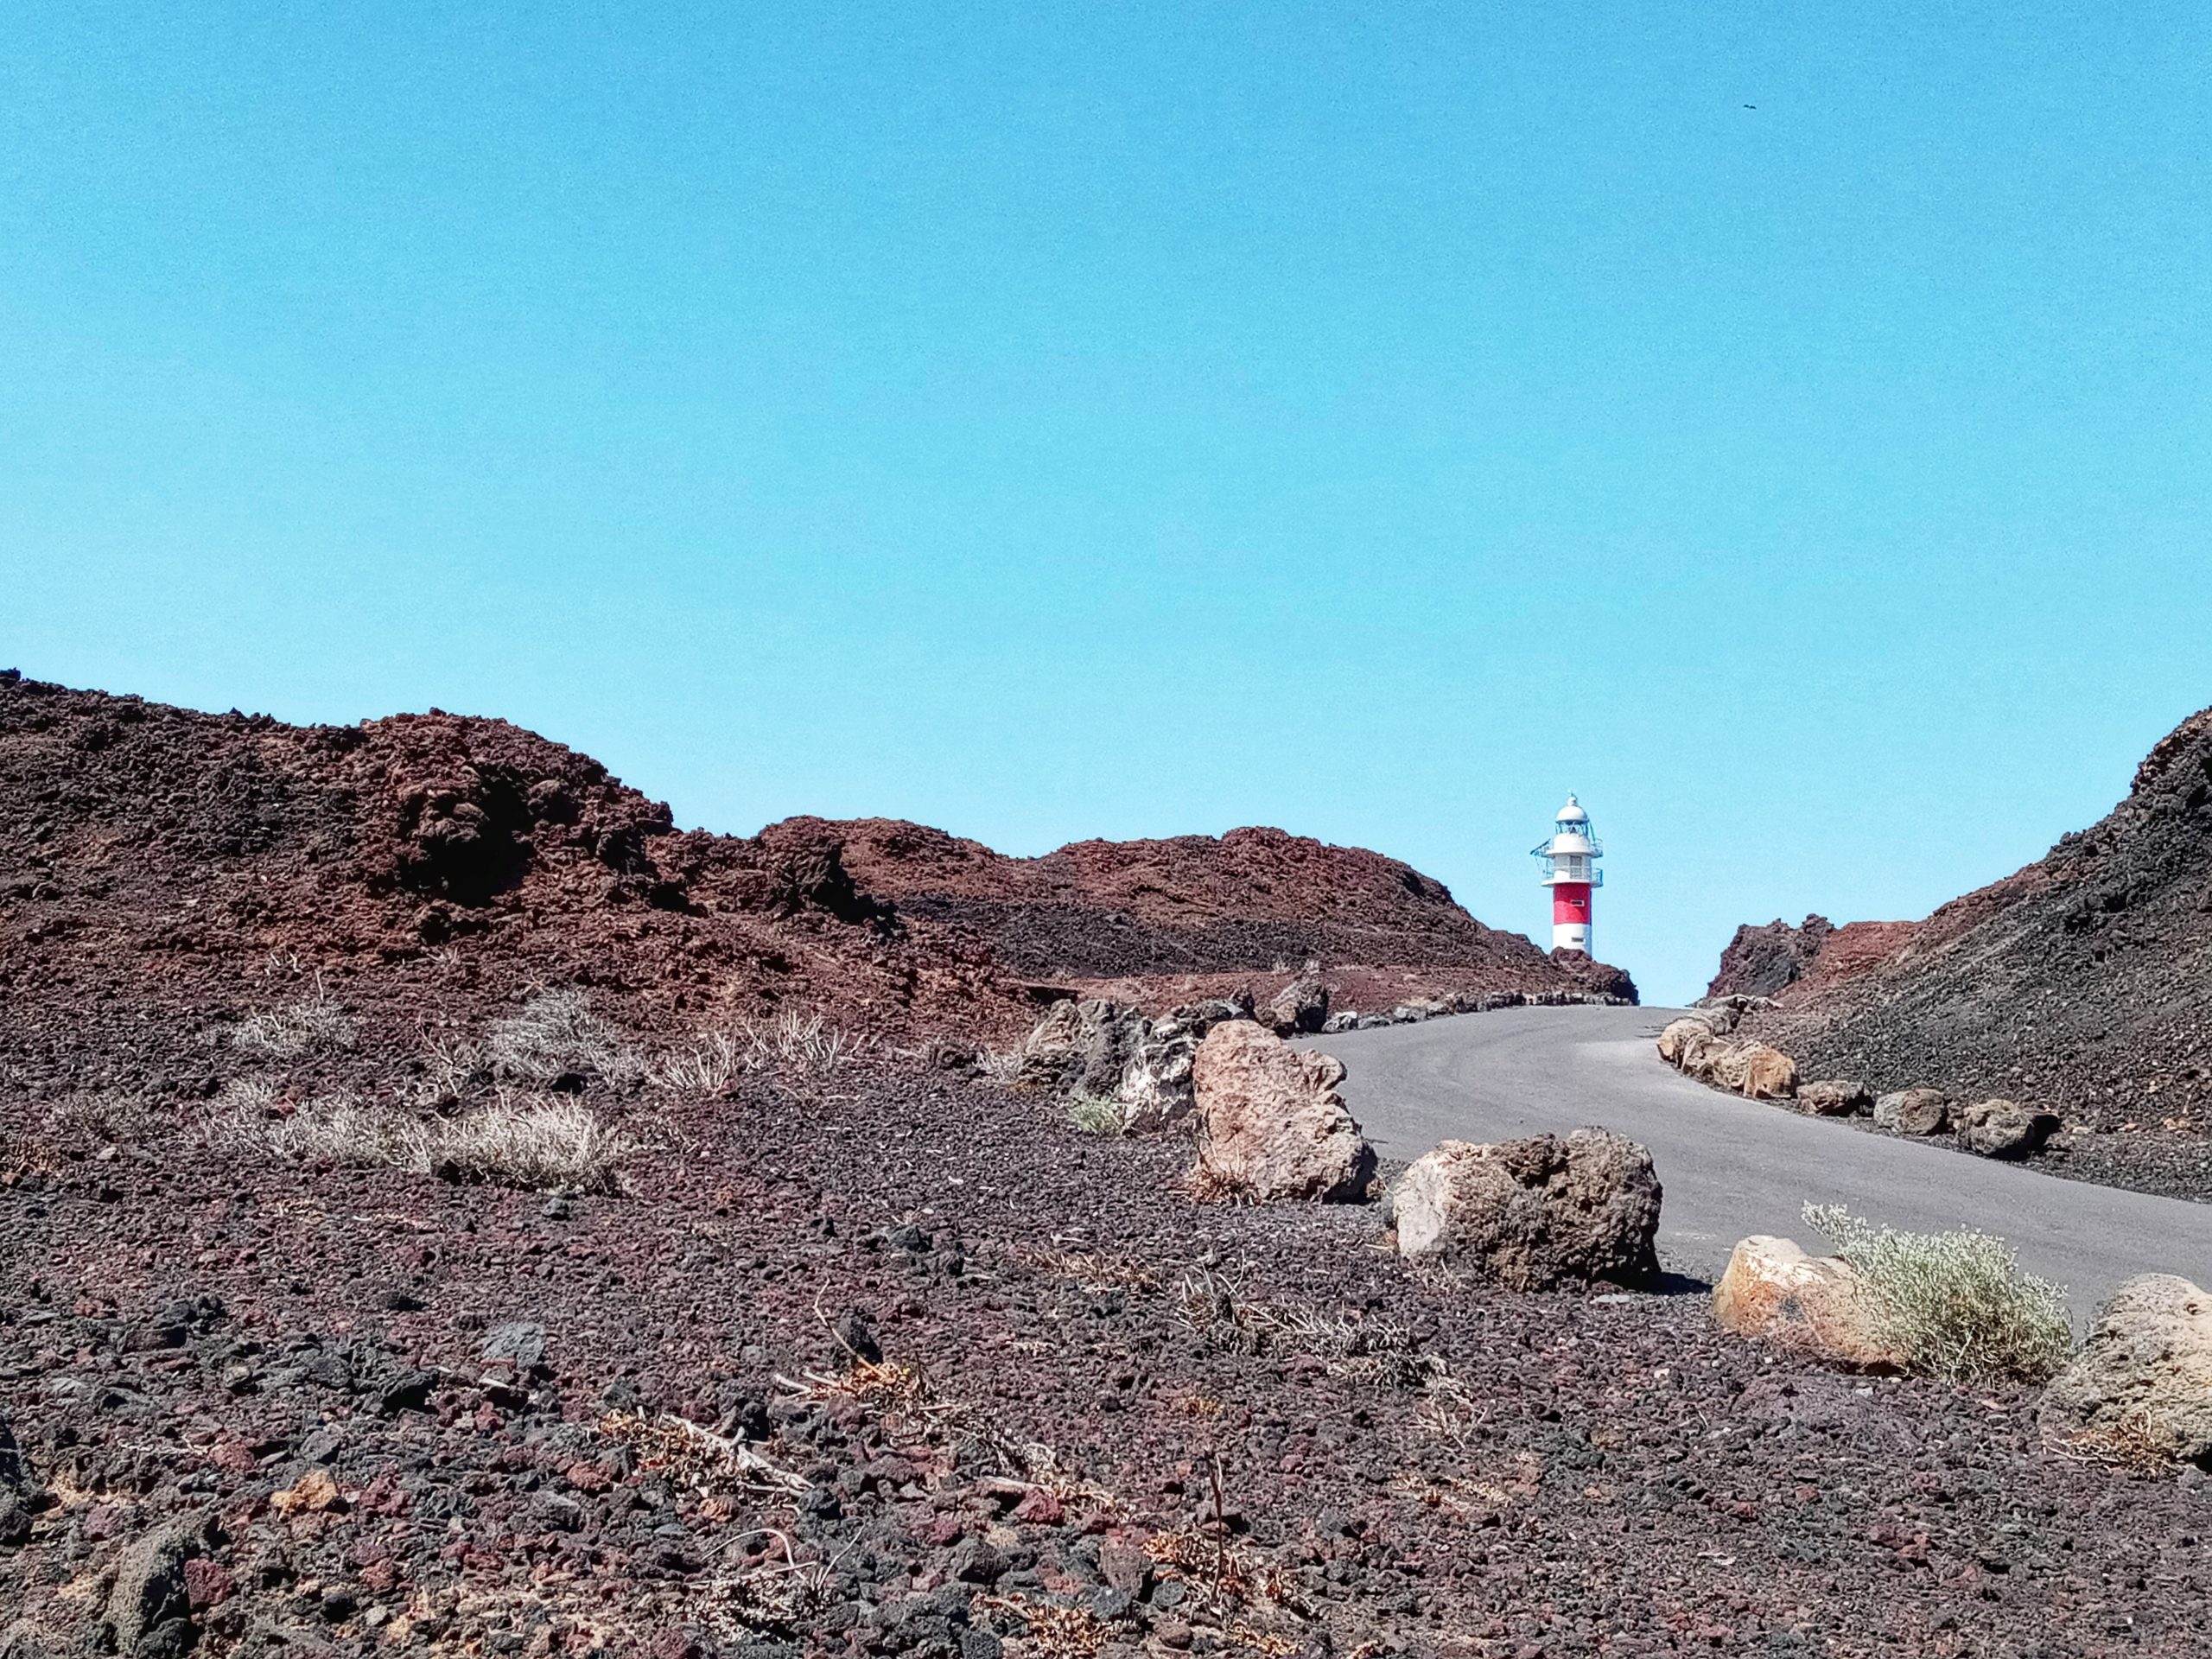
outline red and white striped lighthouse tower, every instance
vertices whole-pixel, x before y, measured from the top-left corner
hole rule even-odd
[[[1594,888],[1603,884],[1603,874],[1595,866],[1604,849],[1592,831],[1588,815],[1572,793],[1556,816],[1554,835],[1531,851],[1546,866],[1542,883],[1552,889],[1554,914],[1554,948],[1572,950],[1594,956],[1592,942],[1592,895]]]

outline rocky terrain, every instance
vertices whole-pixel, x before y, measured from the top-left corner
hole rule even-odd
[[[1186,1145],[1083,1136],[1039,1097],[861,1060],[823,1073],[796,1063],[653,1114],[594,1082],[585,1095],[652,1143],[626,1165],[622,1191],[558,1197],[301,1159],[215,1138],[190,1114],[32,1119],[13,1101],[0,1210],[0,1363],[11,1437],[0,1478],[0,1597],[8,1654],[232,1652],[1071,1655],[2183,1654],[2200,1640],[2212,1503],[2200,1478],[2140,1479],[2045,1445],[2026,1393],[1836,1373],[1717,1332],[1701,1296],[1495,1290],[1378,1253],[1372,1205],[1197,1205],[1178,1189]]]
[[[1772,998],[1775,1006],[1751,1013],[1745,1029],[1792,1055],[1808,1075],[1856,1077],[1873,1094],[1930,1085],[1961,1099],[1999,1095],[2064,1118],[2049,1161],[2059,1172],[2161,1192],[2212,1198],[2212,709],[2185,721],[2143,760],[2126,798],[2094,827],[2064,837],[2042,861],[1940,908],[1922,922],[1831,925],[1823,918],[1739,929],[1710,989]]]
[[[958,925],[989,940],[999,960],[1020,975],[1157,1008],[1251,987],[1264,1000],[1313,963],[1339,1006],[1383,1011],[1411,996],[1505,991],[1595,994],[1635,1000],[1630,976],[1573,952],[1542,953],[1524,937],[1485,927],[1455,904],[1445,886],[1384,855],[1259,828],[1158,841],[1076,842],[1035,859],[1009,858],[975,842],[902,822],[791,820],[812,834],[837,838],[858,880],[911,918]]]
[[[1326,1025],[1330,988],[1290,963],[1300,950],[1473,973],[1478,947],[1532,978],[1490,995],[1592,995],[1585,971],[1479,930],[1400,866],[1324,849],[1299,898],[1250,897],[1266,941],[1235,956],[1238,899],[1179,924],[1136,891],[1064,880],[1161,956],[1021,958],[1019,915],[931,914],[853,828],[796,820],[743,841],[685,833],[590,761],[511,727],[434,715],[311,731],[6,681],[0,693],[0,1656],[77,1654],[914,1655],[919,1659],[1081,1659],[1175,1655],[2177,1655],[2201,1643],[2212,1483],[2082,1410],[2083,1433],[2054,1437],[2031,1389],[1859,1374],[1717,1328],[1703,1289],[1656,1276],[1649,1245],[1662,1198],[1648,1154],[1612,1135],[1438,1150],[1387,1204],[1331,1062],[1268,1035]],[[1147,989],[1149,1010],[1058,995],[1103,969]],[[1185,970],[1239,976],[1240,995],[1165,1009]],[[1170,842],[1101,868],[1185,870],[1217,855]],[[1285,950],[1286,986],[1220,966]]]

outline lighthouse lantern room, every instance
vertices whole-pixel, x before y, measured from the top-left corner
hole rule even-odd
[[[1542,883],[1552,890],[1554,914],[1554,948],[1571,950],[1594,956],[1592,942],[1592,893],[1604,880],[1595,863],[1604,852],[1592,830],[1588,814],[1572,793],[1556,816],[1554,836],[1531,851],[1546,867]]]

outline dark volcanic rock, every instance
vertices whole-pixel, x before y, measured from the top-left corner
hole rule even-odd
[[[1316,976],[1296,980],[1273,998],[1268,1006],[1266,1023],[1278,1036],[1319,1033],[1329,1017],[1331,997],[1327,985]]]
[[[1117,1621],[1097,1650],[1247,1651],[1262,1620],[1318,1653],[1395,1640],[1408,1656],[1471,1653],[1463,1632],[1505,1630],[1492,1652],[1796,1652],[1808,1630],[1838,1653],[2009,1653],[2126,1619],[2129,1652],[2190,1651],[2205,1592],[2202,1491],[2046,1452],[2026,1395],[1828,1374],[1798,1357],[1719,1332],[1701,1296],[1529,1294],[1378,1253],[1370,1211],[1318,1205],[1195,1205],[1173,1190],[1185,1145],[1074,1135],[1052,1103],[917,1064],[842,1071],[829,1093],[755,1077],[735,1094],[657,1103],[670,1120],[627,1195],[595,1198],[550,1224],[535,1196],[371,1169],[257,1160],[185,1134],[158,1160],[58,1161],[0,1186],[0,1358],[16,1437],[56,1497],[23,1547],[0,1550],[0,1603],[54,1652],[90,1651],[111,1609],[134,1644],[190,1637],[207,1652],[306,1651],[668,1652],[1015,1653],[1053,1609]],[[543,1326],[566,1402],[518,1401],[480,1384],[487,1336],[510,1322]],[[426,1410],[380,1414],[375,1389],[412,1370],[438,1376]],[[865,1306],[880,1361],[852,1370],[830,1327]],[[1208,1593],[1215,1564],[1283,1598],[1228,1605]],[[363,1392],[334,1393],[307,1373],[340,1343]],[[12,1148],[42,1119],[21,1096],[0,1096],[0,1130]],[[424,1290],[416,1308],[385,1305],[398,1274]],[[202,1513],[238,1530],[192,1552]],[[170,1315],[218,1297],[220,1321]],[[143,1339],[177,1325],[181,1347]]]
[[[188,1651],[196,1640],[188,1590],[187,1567],[204,1549],[205,1520],[197,1518],[166,1523],[125,1550],[106,1603],[105,1624],[115,1650],[121,1655],[163,1659]]]
[[[436,715],[314,732],[0,678],[0,1370],[28,1522],[0,1553],[0,1646],[10,1658],[99,1652],[571,1654],[984,1659],[1022,1652],[1480,1655],[2188,1653],[2202,1641],[2204,1485],[2138,1479],[2047,1446],[2024,1393],[1853,1376],[1718,1332],[1701,1296],[1525,1294],[1382,1253],[1365,1207],[1193,1203],[1180,1140],[1079,1135],[1059,1105],[927,1060],[933,1039],[996,1049],[1041,1011],[982,938],[874,885],[865,836],[687,836],[583,758],[498,723]],[[1068,935],[1103,930],[1166,1007],[1287,984],[1317,931],[1445,962],[1330,969],[1374,1010],[1589,995],[1564,964],[1489,944],[1408,872],[1259,838],[1067,858]],[[338,1100],[404,1103],[417,1127],[536,1090],[636,1140],[618,1187],[566,1199],[299,1147]],[[1264,945],[1268,966],[1169,989],[1175,953]],[[550,1054],[517,1035],[545,986],[579,987]],[[1253,1007],[1194,1010],[1184,1038]]]
[[[1584,1128],[1564,1137],[1546,1135],[1488,1146],[1449,1141],[1414,1161],[1392,1193],[1392,1212],[1401,1253],[1412,1257],[1433,1257],[1516,1290],[1542,1290],[1567,1282],[1645,1282],[1657,1272],[1655,1241],[1663,1194],[1646,1148],[1604,1129]]]
[[[1105,998],[1057,1002],[1023,1041],[1014,1086],[1062,1096],[1078,1095],[1112,1100],[1119,1092],[1126,1069],[1150,1033],[1149,1023],[1138,1010]]]
[[[1738,995],[1771,997],[1801,978],[1835,928],[1824,916],[1808,915],[1799,928],[1779,920],[1763,925],[1742,925],[1723,952],[1719,966],[1707,989],[1707,997]]]
[[[1714,985],[1734,989],[1785,975],[1776,1007],[1755,1014],[1749,1027],[1817,1074],[1861,1076],[1878,1094],[1928,1084],[1960,1100],[1999,1095],[2085,1128],[2049,1160],[2055,1170],[2169,1192],[2212,1196],[2212,709],[2192,716],[2158,744],[2139,768],[2127,797],[2100,823],[2063,838],[2043,860],[1941,907],[1923,921],[1829,926],[1815,917],[1802,929],[1741,930]]]

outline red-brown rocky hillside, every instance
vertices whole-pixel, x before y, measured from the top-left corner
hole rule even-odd
[[[796,818],[763,833],[837,838],[856,881],[912,919],[959,927],[990,940],[997,958],[1012,971],[1033,979],[1169,1003],[1250,982],[1267,993],[1314,961],[1341,1003],[1372,1009],[1419,992],[1592,992],[1634,998],[1634,984],[1624,972],[1568,952],[1549,957],[1523,936],[1485,927],[1458,905],[1446,887],[1400,861],[1363,849],[1336,847],[1266,827],[1234,829],[1223,836],[1076,842],[1036,858],[1009,858],[978,843],[909,823],[876,819],[833,823]]]
[[[747,838],[677,830],[669,809],[623,785],[594,760],[505,722],[429,712],[341,727],[294,728],[261,715],[211,715],[26,680],[0,676],[0,1055],[18,1079],[48,1088],[129,1053],[124,1070],[190,1080],[209,1069],[208,1034],[269,999],[268,976],[315,980],[360,1018],[365,1042],[418,1046],[425,1030],[471,1020],[538,986],[581,985],[639,1031],[677,1032],[789,1007],[900,1039],[1005,1040],[1032,1020],[1040,985],[1132,975],[1145,993],[1200,973],[1264,982],[1277,961],[1384,970],[1409,991],[1570,988],[1592,980],[1589,964],[1556,964],[1524,939],[1482,927],[1434,883],[1395,861],[1262,830],[1150,844],[1084,843],[1037,860],[1014,860],[909,823],[791,819]]]
[[[2177,1155],[2202,1150],[2212,1125],[2212,709],[2192,716],[2155,747],[2139,768],[2127,797],[2101,823],[2062,839],[2043,860],[1941,907],[1923,921],[1832,925],[1823,918],[1738,930],[1711,989],[1772,996],[1778,1006],[1753,1016],[1756,1030],[1821,1075],[1859,1076],[1877,1091],[1929,1083],[1963,1096],[2004,1095],[2061,1111],[2079,1128],[2171,1137]]]

